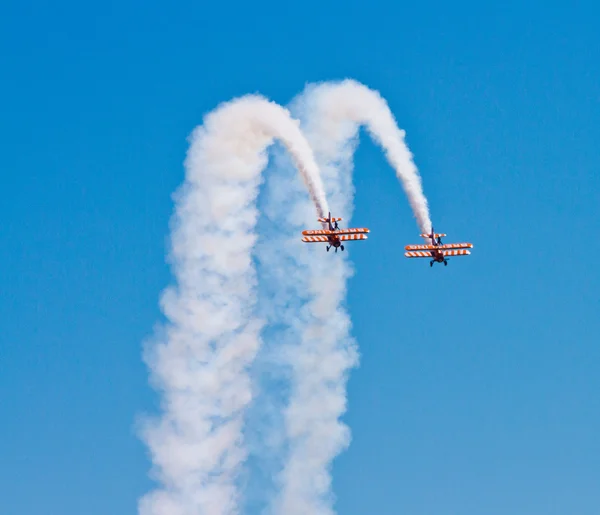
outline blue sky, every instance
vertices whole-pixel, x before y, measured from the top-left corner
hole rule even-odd
[[[353,443],[334,465],[334,486],[339,514],[423,515],[596,514],[600,505],[599,302],[600,154],[600,37],[597,30],[598,8],[590,2],[555,9],[544,2],[509,3],[492,8],[473,2],[402,5],[398,2],[308,1],[301,3],[105,2],[101,4],[7,0],[0,8],[2,186],[0,245],[0,513],[24,515],[134,514],[138,497],[151,488],[145,449],[135,435],[135,417],[156,405],[141,358],[141,344],[160,317],[157,297],[171,279],[164,257],[173,192],[181,181],[188,134],[217,103],[250,92],[259,92],[287,104],[308,82],[352,77],[382,92],[403,128],[422,174],[435,225],[452,239],[475,243],[473,255],[442,268],[402,258],[404,244],[418,242],[416,227],[397,180],[378,149],[364,135],[356,157],[356,224],[371,227],[369,243],[349,248],[358,273],[351,281],[348,302],[361,352],[361,367],[353,372],[349,385],[350,409],[345,419],[353,430]]]

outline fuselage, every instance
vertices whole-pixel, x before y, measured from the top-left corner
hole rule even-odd
[[[330,234],[328,237],[328,241],[330,245],[337,249],[341,246],[341,242],[339,236],[338,236],[334,234]],[[332,225],[331,218],[331,214],[328,222],[330,231],[338,231],[339,229],[337,221],[333,224]]]
[[[436,249],[435,250],[431,250],[431,254],[434,261],[440,263],[445,261],[445,258],[443,254],[440,250]],[[431,239],[431,244],[436,247],[437,247],[442,244],[441,243],[441,237],[436,239],[432,229],[432,233],[430,237]]]

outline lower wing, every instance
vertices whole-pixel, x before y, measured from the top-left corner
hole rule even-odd
[[[433,254],[431,252],[425,251],[408,251],[410,252],[405,252],[405,257],[412,258],[432,258]]]
[[[405,253],[405,256],[409,258],[430,258],[435,257],[433,253],[429,251],[410,251]],[[470,255],[470,250],[444,250],[440,252],[444,256],[459,256]]]
[[[303,243],[304,242],[309,242],[314,243],[321,242],[325,242],[325,243],[329,241],[327,237],[325,236],[306,236],[302,238]]]
[[[462,256],[469,255],[472,253],[468,250],[444,250],[443,252],[442,250],[442,255],[447,256]]]

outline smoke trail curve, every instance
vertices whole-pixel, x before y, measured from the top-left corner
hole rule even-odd
[[[324,216],[328,208],[318,169],[311,150],[295,121],[284,108],[259,96],[248,96],[222,105],[206,117],[203,125],[193,132],[186,162],[186,180],[176,195],[171,237],[171,260],[176,283],[164,292],[160,303],[167,322],[152,344],[146,347],[144,358],[150,369],[152,383],[161,393],[161,416],[144,422],[141,436],[149,448],[153,465],[153,477],[162,485],[139,500],[140,515],[231,515],[239,512],[239,494],[235,485],[247,453],[242,440],[244,413],[252,397],[248,369],[258,350],[263,322],[254,312],[256,297],[256,276],[250,253],[256,241],[255,226],[257,218],[256,200],[262,171],[267,163],[266,148],[276,139],[282,141],[299,170],[308,189],[318,216]]]
[[[297,322],[288,330],[299,335],[297,344],[288,350],[288,363],[291,370],[292,393],[285,414],[285,429],[290,443],[286,462],[280,474],[281,494],[272,507],[276,513],[282,515],[332,515],[334,499],[331,490],[331,467],[333,459],[350,443],[350,432],[340,418],[347,409],[346,384],[350,369],[358,364],[358,349],[350,334],[350,320],[344,305],[348,279],[353,271],[347,260],[338,259],[324,266],[323,259],[333,259],[329,255],[316,258],[314,252],[323,252],[322,248],[294,245],[288,242],[283,246],[274,242],[279,248],[290,252],[289,259],[295,260],[302,273],[277,278],[278,287],[294,296],[306,295],[306,303]],[[293,103],[292,112],[303,120],[303,130],[315,153],[330,201],[336,212],[349,219],[353,210],[352,161],[360,125],[365,125],[376,142],[382,146],[404,188],[420,229],[427,233],[431,227],[427,201],[422,191],[421,180],[411,154],[404,141],[404,132],[398,128],[386,102],[378,93],[355,81],[346,81],[309,86]],[[290,232],[297,231],[310,220],[310,211],[304,199],[298,194],[282,208],[283,188],[273,187],[269,210],[270,216],[278,220],[287,220]],[[281,301],[278,318],[292,320],[288,302]],[[262,259],[268,259],[268,253],[262,252]]]
[[[393,168],[404,189],[420,230],[429,234],[432,225],[429,213],[427,200],[423,192],[421,179],[411,153],[405,142],[405,131],[398,128],[396,121],[386,101],[379,93],[356,81],[348,79],[343,81],[309,85],[301,96],[304,110],[307,114],[304,130],[305,134],[313,134],[313,138],[309,138],[315,154],[321,155],[322,159],[336,160],[336,149],[344,148],[344,142],[354,138],[360,126],[366,126],[371,136],[383,149],[387,159]]]

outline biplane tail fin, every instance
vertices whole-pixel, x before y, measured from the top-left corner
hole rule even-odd
[[[444,237],[448,236],[444,233],[433,233],[433,230],[431,234],[427,234],[423,233],[419,235],[423,238],[430,239],[435,239]]]
[[[319,222],[324,223],[337,222],[342,221],[342,218],[341,217],[337,218],[334,217],[334,218],[331,217],[331,213],[329,211],[329,216],[327,217],[319,217],[318,220]]]

